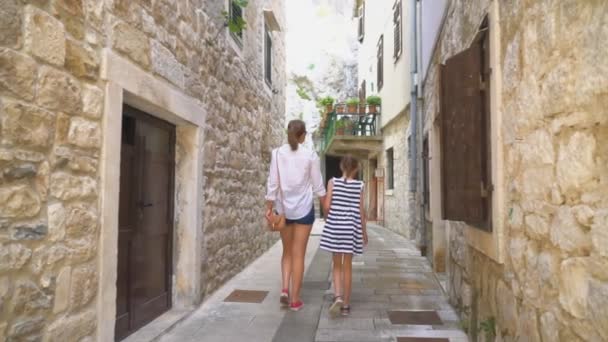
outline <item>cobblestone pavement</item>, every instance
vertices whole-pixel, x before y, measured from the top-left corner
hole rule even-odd
[[[330,283],[330,255],[318,249],[319,233],[322,222],[318,221],[310,241],[307,257],[307,271],[304,281],[302,297],[307,306],[297,314],[281,309],[278,304],[278,296],[280,289],[279,272],[280,242],[214,294],[188,318],[177,325],[162,337],[161,341],[227,341],[324,342],[380,342],[398,341],[399,337],[444,338],[448,341],[466,342],[468,337],[460,329],[457,315],[448,303],[428,263],[408,240],[381,227],[370,225],[369,230],[370,243],[362,257],[355,258],[353,269],[353,292],[351,302],[352,312],[350,317],[330,318],[328,311],[331,296]],[[235,289],[270,291],[262,303],[228,303],[223,300]],[[420,320],[419,314],[433,317],[441,319],[435,323],[419,321],[414,324],[392,324],[391,319],[396,320],[403,316]],[[400,311],[416,311],[416,313],[404,313]]]

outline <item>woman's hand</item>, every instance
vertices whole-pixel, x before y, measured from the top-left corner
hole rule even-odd
[[[364,246],[367,246],[368,244],[368,239],[367,230],[364,230],[363,233],[363,238]]]

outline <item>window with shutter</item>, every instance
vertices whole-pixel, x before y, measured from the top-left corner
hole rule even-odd
[[[387,186],[389,190],[394,189],[394,152],[393,148],[389,148],[386,152],[387,164]]]
[[[360,8],[359,6],[358,21],[358,38],[360,42],[363,42],[365,33],[365,2],[363,2],[361,6]]]
[[[381,35],[379,39],[378,45],[377,56],[377,84],[378,90],[379,92],[382,88],[383,84],[383,35]]]
[[[397,0],[394,5],[393,10],[393,19],[394,41],[394,57],[396,61],[399,58],[402,52],[402,0]]]
[[[272,85],[272,41],[270,33],[268,26],[265,25],[264,54],[264,72],[265,80],[268,85]]]
[[[463,221],[482,229],[491,231],[491,177],[490,148],[489,77],[489,54],[487,50],[489,38],[486,26],[481,32],[481,38],[475,41],[470,48],[448,59],[441,69],[441,105],[442,189],[443,217],[448,220]]]
[[[242,20],[243,18],[243,10],[241,6],[237,3],[231,0],[230,0],[229,9],[229,17],[231,22],[236,23]],[[230,31],[231,35],[234,39],[239,45],[242,45],[243,37],[243,31],[234,32]]]

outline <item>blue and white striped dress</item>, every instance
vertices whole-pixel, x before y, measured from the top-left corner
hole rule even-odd
[[[348,180],[344,178],[333,178],[333,189],[330,207],[329,211],[322,235],[320,244],[320,248],[326,251],[337,253],[344,253],[360,255],[363,253],[363,242],[362,225],[360,211],[360,204],[361,196],[364,185],[363,181],[353,180]]]

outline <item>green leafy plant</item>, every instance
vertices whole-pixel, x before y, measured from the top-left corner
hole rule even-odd
[[[229,28],[230,32],[238,34],[242,33],[245,29],[247,24],[243,17],[231,18],[229,12],[223,10],[222,14],[226,22],[225,25]],[[231,5],[235,5],[240,7],[244,9],[248,4],[248,0],[231,0]]]
[[[306,100],[311,100],[310,96],[307,93],[303,88],[299,87],[296,90],[297,93],[300,98]]]
[[[351,106],[355,106],[359,105],[360,101],[358,98],[350,98],[345,101],[346,105]]]
[[[381,99],[380,97],[375,95],[372,95],[367,97],[366,101],[368,105],[381,105]]]
[[[494,317],[490,317],[485,320],[481,322],[478,330],[479,332],[483,332],[485,335],[485,341],[494,341],[496,334],[495,318]]]
[[[330,96],[328,96],[321,98],[319,101],[319,105],[323,106],[327,106],[332,105],[334,104],[335,100],[334,98]]]

